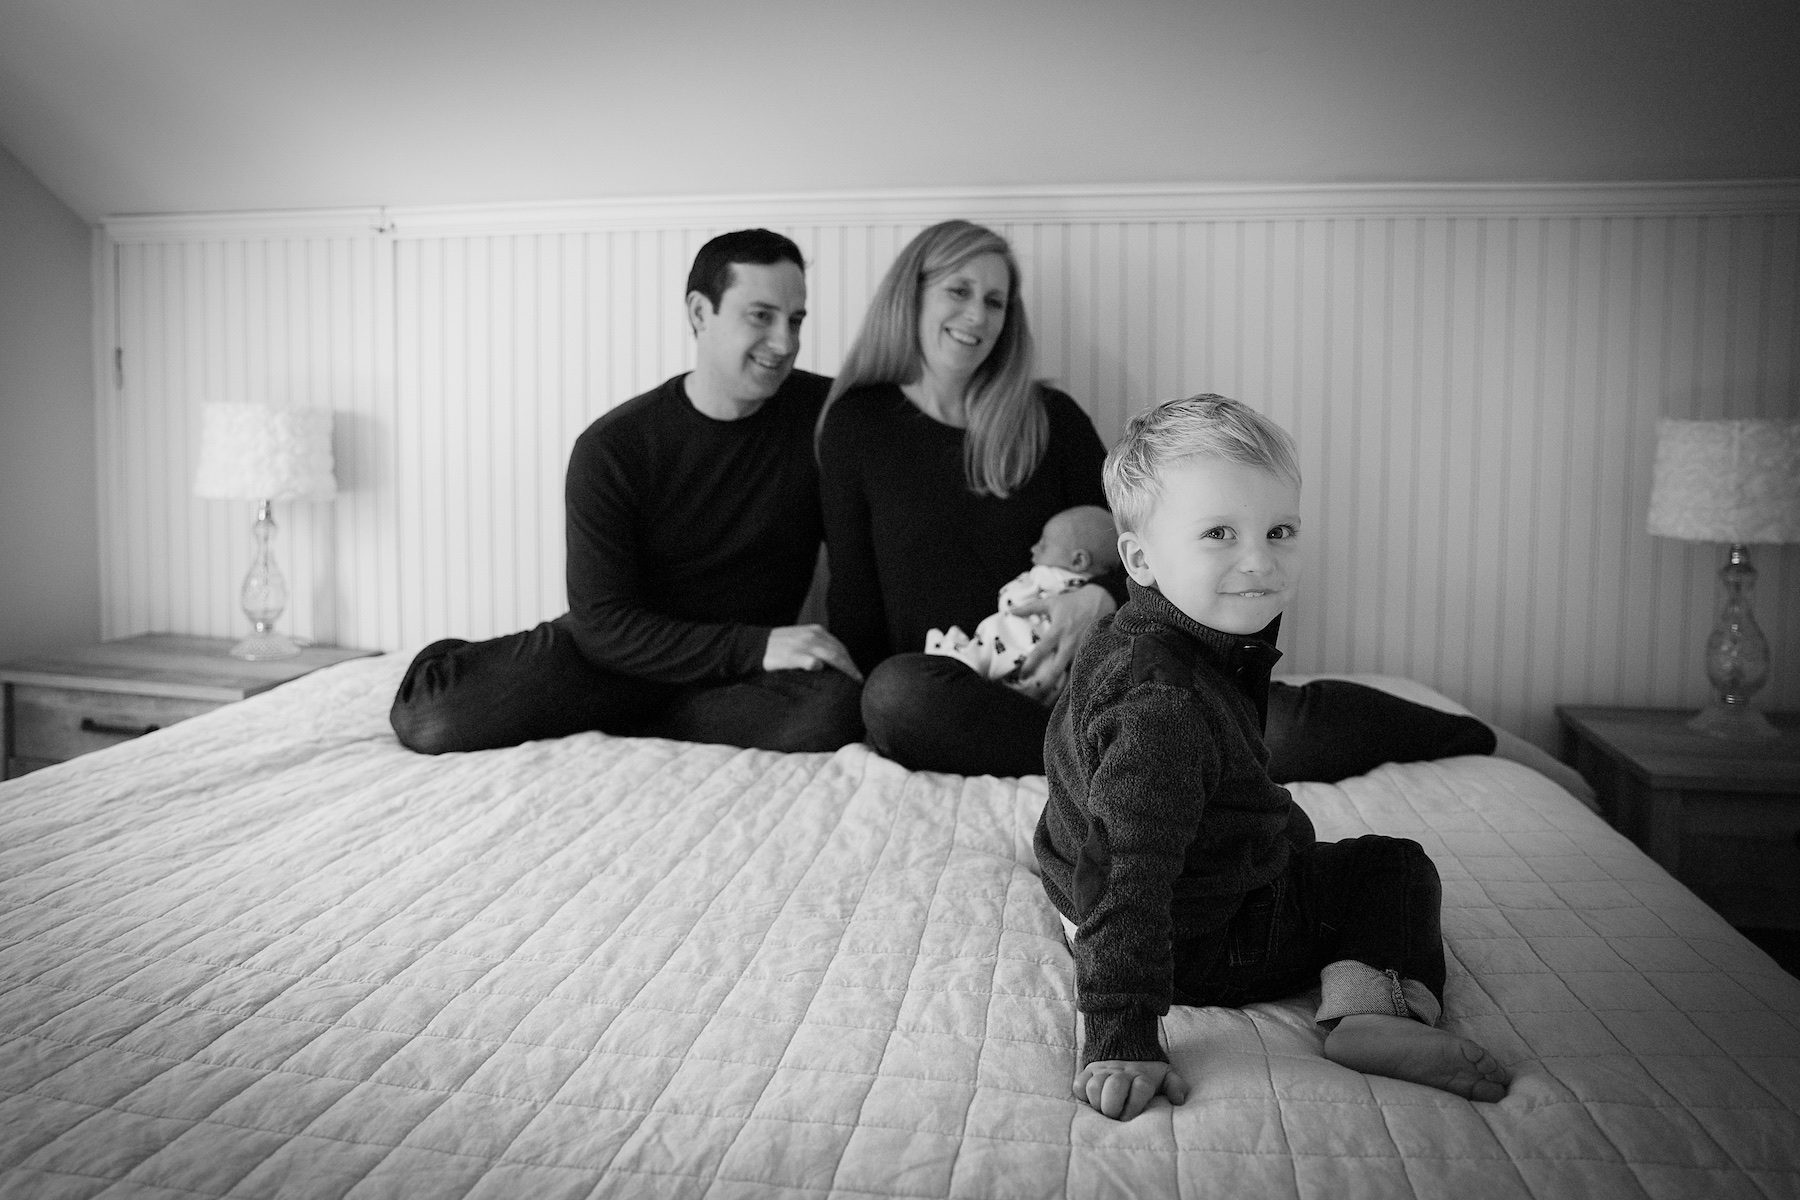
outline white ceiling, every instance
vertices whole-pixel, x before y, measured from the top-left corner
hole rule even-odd
[[[84,219],[120,214],[582,199],[599,197],[1084,183],[1302,183],[1800,177],[1800,93],[1794,68],[1800,13],[1796,0],[982,0],[158,0],[0,0],[0,143]]]

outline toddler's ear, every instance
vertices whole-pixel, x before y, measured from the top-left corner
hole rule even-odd
[[[1145,548],[1135,532],[1127,531],[1119,534],[1118,547],[1122,565],[1129,576],[1142,587],[1155,587],[1154,573],[1149,563]]]
[[[1092,554],[1084,547],[1080,547],[1073,550],[1071,554],[1071,562],[1073,571],[1078,574],[1087,574],[1092,568]]]

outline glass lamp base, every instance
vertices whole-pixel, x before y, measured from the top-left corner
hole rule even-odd
[[[250,661],[287,659],[299,655],[300,647],[294,639],[275,631],[274,623],[286,607],[287,591],[285,580],[272,553],[272,539],[277,527],[271,512],[271,503],[266,499],[260,502],[253,534],[257,549],[240,591],[240,602],[253,627],[253,632],[229,650],[231,656]]]
[[[230,656],[253,661],[285,659],[297,656],[301,653],[300,646],[286,635],[270,630],[258,630],[231,647]]]
[[[1687,724],[1689,728],[1713,737],[1732,740],[1755,741],[1779,737],[1781,732],[1761,713],[1741,704],[1727,704],[1716,700],[1697,713]]]

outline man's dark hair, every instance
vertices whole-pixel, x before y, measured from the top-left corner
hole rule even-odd
[[[801,251],[790,238],[766,229],[757,228],[729,232],[716,236],[703,245],[695,257],[684,294],[699,292],[707,298],[713,310],[717,311],[724,292],[733,284],[733,264],[771,265],[785,261],[793,263],[804,272],[806,265]]]

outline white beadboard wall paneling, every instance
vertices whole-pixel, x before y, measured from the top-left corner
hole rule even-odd
[[[383,531],[392,502],[391,474],[379,462],[383,438],[371,416],[388,369],[376,247],[368,240],[337,237],[124,241],[109,248],[113,304],[103,305],[117,336],[119,376],[100,370],[98,435],[103,513],[103,626],[107,637],[156,630],[238,637],[248,628],[236,596],[252,554],[253,502],[202,501],[192,496],[201,406],[213,401],[327,407],[335,411],[334,449],[345,494],[334,505],[277,503],[275,554],[289,585],[290,601],[278,627],[322,642],[397,635],[393,621],[383,630],[380,607],[393,588],[383,577]]]
[[[1374,671],[1417,677],[1539,744],[1555,745],[1555,703],[1698,704],[1707,696],[1700,653],[1716,607],[1723,547],[1654,540],[1643,529],[1658,416],[1800,416],[1800,182],[1300,188],[1080,188],[684,198],[522,206],[128,218],[107,223],[95,255],[108,296],[96,336],[106,631],[236,632],[236,588],[248,563],[250,512],[189,497],[199,404],[213,398],[330,405],[337,414],[341,494],[334,506],[282,506],[279,553],[296,591],[286,628],[350,644],[404,651],[441,636],[483,637],[519,629],[563,610],[561,477],[572,441],[598,413],[692,364],[681,294],[693,252],[717,231],[759,223],[790,233],[812,263],[801,366],[831,374],[849,347],[870,294],[905,240],[931,221],[959,215],[994,225],[1016,246],[1043,373],[1078,398],[1108,442],[1147,404],[1204,389],[1236,396],[1269,411],[1298,437],[1306,479],[1308,576],[1283,633],[1291,670]],[[1757,547],[1759,612],[1776,656],[1766,707],[1800,708],[1800,547]],[[112,345],[124,348],[124,386],[113,386]]]

